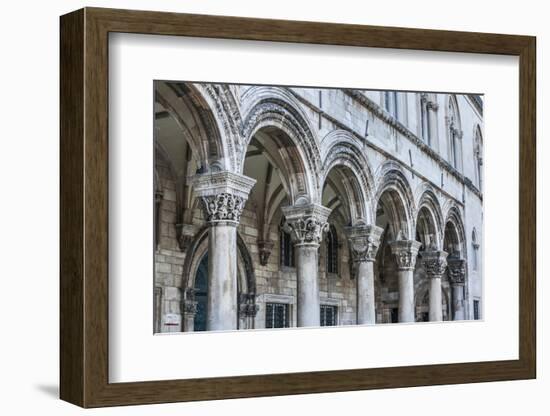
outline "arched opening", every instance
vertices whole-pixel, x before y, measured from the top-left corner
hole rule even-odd
[[[399,296],[398,273],[397,265],[395,261],[395,257],[391,250],[390,243],[397,240],[410,240],[408,208],[405,206],[405,202],[395,189],[388,189],[382,193],[378,201],[376,212],[376,225],[384,229],[381,242],[379,247],[374,265],[375,280],[375,284],[380,287],[379,294],[376,294],[378,309],[377,318],[379,322],[392,323],[398,322],[398,302]]]
[[[415,320],[418,322],[426,322],[430,320],[430,291],[438,287],[441,292],[441,310],[438,314],[436,320],[447,320],[449,316],[448,312],[448,305],[446,292],[448,285],[442,281],[441,277],[437,278],[440,284],[429,281],[435,277],[429,276],[426,269],[425,260],[425,256],[433,256],[433,253],[441,250],[440,241],[440,214],[438,211],[438,205],[428,191],[421,200],[421,206],[418,212],[416,223],[416,240],[421,244],[418,254],[414,272],[415,296]]]
[[[194,240],[189,247],[188,254],[183,269],[183,287],[185,287],[185,303],[193,305],[193,325],[183,330],[188,331],[207,331],[207,304],[209,287],[208,282],[208,226],[197,233]],[[256,285],[256,278],[251,256],[241,235],[237,233],[237,302],[244,316],[239,316],[239,321],[238,329],[252,329],[254,321],[250,316],[246,316],[247,310],[255,309]]]

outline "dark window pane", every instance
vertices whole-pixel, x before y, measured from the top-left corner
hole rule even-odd
[[[398,308],[392,308],[391,311],[391,323],[397,323],[398,321]]]
[[[266,303],[266,328],[284,328],[289,327],[289,304],[273,303]]]
[[[480,319],[480,315],[479,300],[474,300],[473,302],[474,316],[474,320],[478,320]]]
[[[321,326],[336,326],[337,324],[337,307],[332,305],[321,305],[320,311],[321,313],[320,320]]]

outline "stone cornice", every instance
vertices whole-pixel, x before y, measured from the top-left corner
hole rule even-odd
[[[343,89],[343,92],[360,103],[372,112],[378,117],[390,125],[419,148],[426,153],[440,165],[444,169],[456,178],[460,183],[465,183],[468,188],[481,199],[483,198],[481,193],[473,184],[470,180],[466,180],[467,178],[457,170],[447,161],[443,158],[435,151],[425,143],[416,135],[404,125],[398,121],[364,94],[358,90],[348,89]]]
[[[445,195],[452,199],[462,206],[461,198],[459,199],[447,192],[437,184],[428,179],[420,172],[414,169],[389,152],[378,146],[372,142],[365,139],[365,136],[359,133],[344,123],[336,119],[325,112],[294,91],[290,92],[302,103],[314,111],[320,114],[339,129],[346,131],[356,137],[368,146],[388,159],[393,160],[400,164],[403,168],[408,170],[426,182],[429,183]],[[415,138],[422,150],[429,153],[445,170],[452,173],[460,182],[465,184],[478,198],[483,199],[483,195],[475,186],[470,179],[461,174],[449,163],[440,156],[413,133],[392,117],[375,103],[367,97],[364,98],[376,109],[372,111],[383,120],[392,119],[388,123],[399,131],[406,131]],[[372,108],[365,103],[359,102],[369,109]],[[355,91],[344,89],[344,93],[349,95],[347,91]],[[352,98],[357,98],[353,95]]]

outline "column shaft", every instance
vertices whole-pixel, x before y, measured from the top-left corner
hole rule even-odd
[[[237,268],[236,259],[237,255],[236,238],[236,225],[227,225],[220,223],[210,227],[209,234],[208,279],[207,330],[232,330],[237,329]]]
[[[328,227],[327,220],[331,210],[318,204],[307,204],[309,205],[290,206],[282,208],[285,219],[285,225],[289,230],[295,246],[297,281],[297,326],[301,327],[308,326],[320,326],[320,307],[318,273],[318,249],[322,240],[322,236]]]
[[[465,320],[464,301],[464,285],[460,284],[452,284],[453,310],[453,320]]]
[[[441,277],[430,277],[429,302],[429,321],[443,321],[442,304],[442,296]]]
[[[318,245],[307,244],[296,246],[297,274],[297,325],[300,327],[315,326],[320,326],[320,306],[318,276]]]
[[[413,274],[413,270],[409,269],[398,270],[399,302],[398,317],[398,322],[414,322],[415,320],[414,288]]]
[[[374,278],[374,269],[372,261],[363,261],[358,263],[357,284],[357,324],[375,324],[376,320]]]
[[[415,322],[414,286],[414,272],[418,251],[421,245],[419,242],[412,240],[396,240],[389,244],[395,257],[398,273],[399,301],[398,318],[399,322]]]

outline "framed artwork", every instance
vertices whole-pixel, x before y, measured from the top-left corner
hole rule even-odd
[[[525,379],[536,377],[535,288],[536,213],[535,208],[535,37],[90,8],[61,16],[61,260],[60,349],[61,399],[85,407],[92,407]]]

